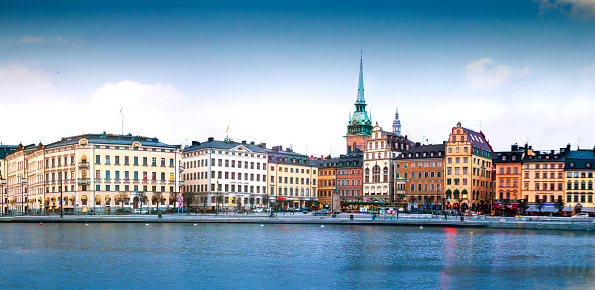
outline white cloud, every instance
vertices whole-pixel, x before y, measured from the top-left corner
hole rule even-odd
[[[489,89],[508,83],[513,78],[519,78],[527,76],[529,73],[529,67],[524,67],[519,71],[513,70],[513,66],[498,64],[490,58],[484,57],[465,66],[465,75],[466,87],[470,88],[485,89]]]
[[[51,83],[49,75],[40,70],[35,68],[36,64],[32,64],[27,66],[17,62],[12,62],[0,67],[0,97],[3,103],[19,102],[56,96],[56,90],[53,84]]]
[[[583,68],[582,71],[583,72],[585,73],[590,72],[595,70],[595,63],[588,65]]]
[[[565,14],[570,16],[582,19],[591,19],[595,18],[595,0],[533,0],[536,2],[540,3],[539,7],[540,13],[544,13],[550,10],[558,10]]]
[[[20,43],[27,44],[34,43],[41,43],[45,42],[44,38],[43,37],[39,37],[28,36],[24,37],[23,37],[19,40],[15,42]]]

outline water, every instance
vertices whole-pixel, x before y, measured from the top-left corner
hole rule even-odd
[[[42,226],[35,224],[0,224],[0,284],[2,288],[151,288],[201,289],[206,288],[281,289],[405,288],[448,289],[510,289],[595,288],[595,236],[589,233],[472,229],[363,226],[321,225],[284,225],[232,224],[122,224],[48,224]]]

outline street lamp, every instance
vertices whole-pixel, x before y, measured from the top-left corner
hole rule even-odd
[[[63,192],[62,185],[63,187],[62,179],[62,175],[63,174],[59,173],[60,187],[60,216],[62,219],[63,215]]]
[[[26,189],[26,186],[25,186],[27,182],[23,178],[22,184],[22,188],[21,205],[21,210],[23,215],[25,213],[24,206],[24,193]]]
[[[0,214],[3,215],[4,213],[4,195],[5,187],[6,183],[4,179],[0,179],[0,184],[1,188],[0,195],[1,199],[1,203],[2,209],[1,207]]]

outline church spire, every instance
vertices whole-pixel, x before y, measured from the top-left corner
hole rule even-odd
[[[398,136],[401,136],[401,123],[399,119],[398,111],[398,107],[396,110],[395,119],[393,122],[393,133]]]
[[[361,55],[360,56],[360,67],[359,78],[358,87],[357,98],[356,103],[361,103],[365,104],[364,92],[363,73],[363,50],[360,50]]]

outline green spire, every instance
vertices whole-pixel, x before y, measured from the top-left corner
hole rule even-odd
[[[365,104],[364,92],[363,73],[363,50],[361,50],[360,66],[359,79],[357,96],[356,103],[360,103]]]

